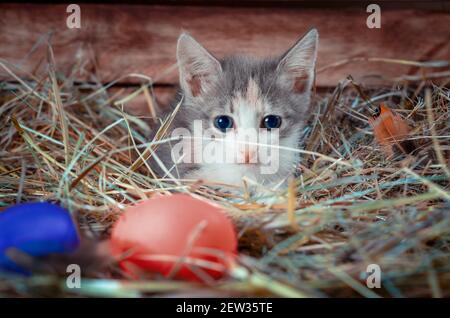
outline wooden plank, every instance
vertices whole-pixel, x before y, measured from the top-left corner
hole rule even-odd
[[[208,7],[88,4],[81,4],[82,29],[67,29],[66,24],[66,5],[0,4],[0,34],[2,41],[0,48],[0,58],[19,65],[26,72],[45,73],[45,62],[36,70],[38,63],[46,60],[46,45],[34,46],[45,34],[53,30],[52,41],[58,69],[67,74],[76,63],[83,63],[83,70],[76,74],[78,79],[89,79],[88,74],[93,70],[102,82],[109,82],[120,78],[120,83],[139,83],[145,81],[136,77],[125,77],[132,72],[151,76],[156,83],[171,84],[178,82],[175,64],[175,49],[177,36],[184,30],[192,34],[218,57],[238,52],[260,56],[268,56],[281,53],[295,42],[297,38],[313,26],[317,27],[321,37],[318,61],[318,69],[341,60],[360,57],[378,57],[415,60],[445,59],[450,61],[450,44],[448,40],[449,12],[442,12],[410,10],[382,10],[382,29],[367,29],[366,24],[367,12],[362,4],[360,10],[330,10],[287,8]],[[351,73],[357,80],[381,74],[387,78],[418,71],[408,66],[363,61],[331,68],[319,73],[316,81],[318,86],[332,86]],[[12,79],[7,73],[0,69],[0,79]]]
[[[238,7],[278,7],[301,8],[336,9],[353,8],[360,9],[362,5],[367,5],[372,2],[361,0],[127,0],[126,5],[164,5],[168,6],[172,5],[181,6],[205,6]],[[450,4],[448,0],[378,0],[375,2],[384,9],[409,9],[432,10],[450,10]],[[124,4],[124,0],[77,0],[76,4]],[[67,4],[67,0],[54,0],[50,3],[57,4]],[[33,4],[40,3],[48,4],[49,0],[34,0]],[[30,4],[30,0],[14,0],[15,3],[21,2]]]

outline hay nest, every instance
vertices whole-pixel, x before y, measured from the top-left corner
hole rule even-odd
[[[288,190],[270,191],[274,204],[261,202],[245,194],[240,203],[209,187],[208,180],[190,182],[156,177],[144,159],[155,141],[164,141],[164,129],[170,123],[170,119],[164,122],[156,140],[147,140],[151,130],[148,119],[127,113],[126,103],[140,94],[148,94],[149,82],[127,95],[111,95],[107,87],[97,84],[75,82],[72,78],[56,73],[50,66],[47,75],[25,81],[14,67],[1,62],[2,69],[15,76],[15,81],[0,83],[0,209],[16,203],[43,200],[57,202],[70,210],[75,216],[83,233],[91,237],[108,237],[108,230],[124,208],[158,193],[188,191],[215,201],[223,206],[236,223],[239,234],[240,262],[229,279],[200,286],[195,284],[165,280],[159,277],[133,282],[120,275],[102,272],[86,277],[82,288],[76,291],[65,288],[64,278],[56,275],[34,275],[30,277],[1,276],[0,293],[9,295],[32,296],[36,295],[131,296],[163,295],[212,296],[252,295],[305,297],[312,296],[391,296],[450,296],[450,224],[449,159],[450,149],[449,112],[450,90],[446,88],[450,79],[449,73],[439,73],[439,82],[431,80],[433,72],[424,73],[422,79],[397,79],[389,89],[360,87],[349,78],[343,80],[335,90],[317,92],[313,117],[307,129],[307,135],[299,177],[291,182]],[[398,153],[388,156],[376,142],[370,125],[371,107],[384,101],[408,122],[412,130],[408,138],[416,144],[413,154]],[[366,286],[368,264],[377,264],[381,270],[381,289],[371,289]]]

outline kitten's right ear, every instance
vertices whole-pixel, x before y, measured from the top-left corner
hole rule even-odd
[[[301,93],[308,92],[311,90],[314,79],[315,66],[316,62],[318,41],[318,32],[316,29],[312,29],[282,56],[281,60],[278,65],[277,69],[279,76],[279,80],[281,84],[290,89],[296,93]]]
[[[177,59],[179,71],[181,87],[185,93],[193,97],[197,96],[202,93],[206,92],[210,86],[216,82],[222,71],[220,62],[192,37],[184,32],[179,38],[177,45]]]

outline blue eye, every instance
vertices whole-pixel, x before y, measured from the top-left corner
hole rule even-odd
[[[222,115],[221,116],[217,116],[214,121],[214,126],[223,132],[226,132],[226,130],[232,128],[233,126],[233,120],[230,116]]]
[[[261,128],[273,129],[278,128],[282,125],[281,124],[282,120],[280,116],[274,115],[268,115],[264,117],[262,122],[261,124]]]

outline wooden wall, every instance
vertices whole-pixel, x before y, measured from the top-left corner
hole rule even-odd
[[[177,82],[177,72],[175,66],[175,46],[178,35],[183,31],[189,32],[218,57],[237,52],[264,56],[280,54],[295,42],[297,38],[313,26],[318,28],[320,34],[317,85],[328,87],[334,85],[349,74],[360,80],[371,82],[380,80],[380,74],[387,78],[419,72],[416,67],[376,62],[369,62],[363,59],[374,57],[414,60],[450,60],[450,12],[446,5],[428,7],[421,2],[421,6],[400,5],[394,8],[382,9],[382,29],[368,29],[366,25],[366,2],[352,2],[351,6],[342,8],[336,5],[316,7],[312,5],[289,6],[290,0],[279,3],[259,1],[258,5],[226,6],[223,1],[212,6],[205,6],[206,2],[197,1],[190,5],[183,1],[170,1],[171,5],[100,3],[95,4],[81,3],[81,29],[67,29],[66,24],[66,4],[0,4],[0,58],[20,66],[25,72],[38,73],[43,71],[47,54],[45,45],[35,45],[50,32],[58,69],[67,73],[77,63],[83,63],[86,72],[78,72],[77,77],[82,81],[91,70],[95,72],[102,82],[109,82],[118,79],[123,86],[143,82],[135,77],[123,77],[130,73],[139,73],[152,77],[157,87],[169,87]],[[326,67],[342,61],[361,57],[361,60],[335,67]],[[12,80],[6,72],[0,69],[0,80]]]

